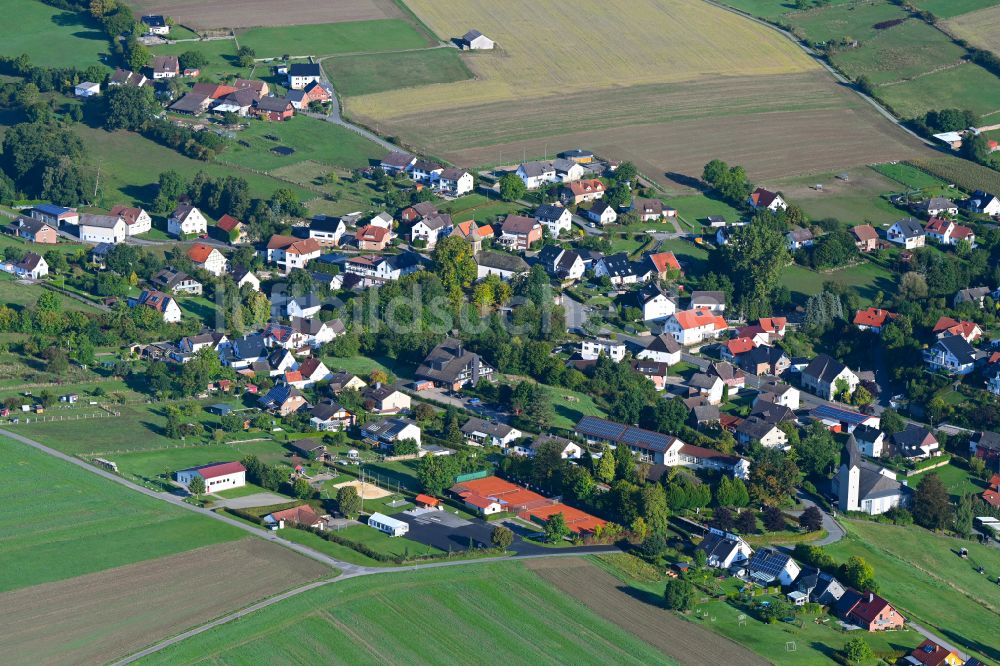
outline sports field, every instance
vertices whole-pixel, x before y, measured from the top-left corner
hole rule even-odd
[[[476,79],[345,98],[347,114],[430,153],[468,167],[550,156],[569,147],[585,146],[609,157],[633,160],[644,174],[668,184],[671,173],[696,176],[711,156],[745,165],[755,179],[837,168],[913,154],[921,149],[849,92],[842,89],[795,45],[775,32],[707,3],[641,0],[629,4],[629,12],[602,2],[496,3],[479,0],[439,3],[428,0],[413,0],[407,4],[441,39],[454,39],[473,25],[498,42],[496,50],[461,55]],[[771,150],[779,142],[784,150]]]
[[[259,26],[279,26],[394,18],[403,14],[393,0],[338,0],[334,2],[317,2],[313,0],[283,0],[279,5],[269,0],[129,0],[129,4],[140,14],[154,13],[172,16],[178,23],[198,29],[205,28],[245,28]]]
[[[949,33],[967,41],[977,47],[990,50],[996,54],[1000,54],[1000,4],[966,14],[959,15],[945,22],[944,27]]]
[[[0,592],[64,579],[235,539],[242,535],[240,531],[136,493],[9,439],[0,437]]]
[[[550,585],[516,562],[467,565],[354,579],[317,589],[214,629],[150,657],[139,663],[180,665],[210,661],[215,664],[274,663],[289,660],[329,663],[429,664],[433,663],[504,664],[524,663],[541,664],[572,663],[661,664],[674,663],[650,645],[605,620]]]
[[[13,21],[3,33],[3,54],[12,58],[24,53],[29,55],[32,64],[49,67],[75,66],[81,69],[103,62],[102,56],[110,52],[110,45],[101,28],[96,22],[84,14],[55,8],[38,0],[0,0],[0,14]]]
[[[995,661],[1000,660],[1000,637],[995,630],[1000,624],[1000,588],[975,570],[982,565],[992,581],[1000,572],[1000,550],[970,541],[940,536],[916,527],[899,527],[863,521],[845,521],[849,537],[825,549],[840,562],[852,555],[862,555],[874,568],[880,593],[898,606],[905,616],[928,626],[959,646]],[[962,547],[969,549],[968,560],[959,559],[957,552]]]
[[[108,663],[162,639],[264,598],[320,577],[337,574],[329,567],[262,539],[248,537],[234,543],[204,547],[142,563],[128,565],[67,580],[0,594],[0,620],[5,628],[0,638],[0,648],[7,663],[84,664]]]

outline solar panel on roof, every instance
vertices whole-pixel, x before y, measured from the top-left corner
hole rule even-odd
[[[862,423],[870,417],[853,411],[826,405],[820,405],[813,410],[813,414],[822,418],[833,418],[845,422]]]
[[[772,551],[759,551],[752,559],[750,566],[751,569],[762,574],[774,577],[778,577],[784,568],[788,558],[782,554]]]
[[[626,426],[594,417],[585,417],[577,424],[577,430],[583,434],[592,436],[611,441],[617,441],[625,430]]]
[[[636,446],[653,450],[661,451],[666,450],[670,437],[662,434],[644,430],[637,428],[631,427],[624,433],[621,441]]]

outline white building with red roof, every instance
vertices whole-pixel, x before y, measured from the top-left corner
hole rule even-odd
[[[195,243],[188,250],[187,254],[194,267],[204,270],[219,278],[226,270],[227,264],[227,258],[217,249],[204,243]]]
[[[286,274],[295,268],[305,268],[310,261],[319,257],[321,253],[321,247],[318,241],[312,238],[301,239],[289,236],[279,235],[273,235],[270,239],[267,246],[267,262],[277,264]]]
[[[700,343],[708,339],[714,339],[728,329],[728,325],[723,317],[707,309],[698,308],[694,309],[676,312],[667,319],[664,325],[664,331],[670,333],[679,344],[686,345],[691,345]]]
[[[178,471],[176,475],[177,482],[187,488],[195,477],[200,477],[204,480],[206,492],[211,493],[246,486],[246,468],[239,462],[226,462],[224,463],[215,463]]]
[[[151,231],[152,223],[150,215],[143,209],[138,207],[130,207],[123,205],[117,205],[110,210],[110,215],[120,217],[127,223],[127,235],[132,236]]]
[[[787,209],[787,204],[782,197],[778,194],[762,188],[756,188],[749,198],[749,205],[756,210],[766,209],[775,212]]]
[[[853,320],[854,325],[861,331],[869,330],[879,335],[885,325],[899,317],[899,315],[883,309],[872,307],[857,311]]]
[[[983,331],[979,325],[974,322],[964,320],[959,321],[947,316],[943,316],[939,318],[932,331],[935,336],[939,339],[956,335],[961,337],[971,344],[983,335]]]

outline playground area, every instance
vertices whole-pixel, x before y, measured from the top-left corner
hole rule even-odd
[[[357,479],[353,480],[337,484],[334,487],[338,489],[344,487],[353,487],[357,490],[359,497],[366,500],[379,499],[395,494],[370,482],[364,482]]]

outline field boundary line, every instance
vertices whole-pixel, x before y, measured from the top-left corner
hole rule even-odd
[[[922,143],[932,148],[936,148],[933,142],[921,136],[906,126],[877,100],[859,90],[855,84],[831,65],[823,60],[814,50],[807,46],[792,33],[765,20],[756,17],[748,13],[720,3],[715,0],[702,0],[711,5],[742,17],[777,32],[794,43],[824,69],[832,75],[838,83],[843,84],[874,108],[883,116],[905,132]]]

